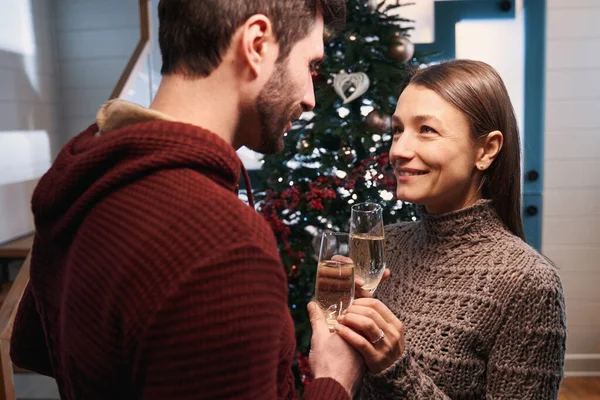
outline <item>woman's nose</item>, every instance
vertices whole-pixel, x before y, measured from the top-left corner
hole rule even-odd
[[[392,160],[397,159],[410,159],[414,158],[415,154],[415,147],[414,141],[407,132],[400,134],[395,137],[391,147],[390,154]]]

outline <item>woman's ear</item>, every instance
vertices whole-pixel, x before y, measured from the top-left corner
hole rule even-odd
[[[482,171],[488,169],[499,153],[502,148],[503,144],[503,134],[499,131],[493,131],[488,134],[480,145],[477,158],[475,168]]]

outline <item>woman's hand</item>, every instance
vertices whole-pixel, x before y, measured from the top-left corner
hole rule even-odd
[[[379,373],[392,365],[401,355],[405,348],[403,325],[389,309],[379,300],[370,298],[362,298],[356,300],[346,311],[344,315],[338,318],[338,324],[334,325],[337,333],[362,354],[371,373]]]
[[[364,279],[358,275],[355,275],[355,299],[364,298],[372,298],[372,294],[367,290],[361,288],[365,283]],[[384,281],[389,278],[391,273],[389,269],[386,268],[384,272],[380,281],[380,285]]]
[[[354,281],[355,287],[355,298],[371,298],[372,294],[367,290],[362,289],[365,283],[364,279],[358,275],[355,275]],[[334,255],[331,260],[349,264],[353,264],[354,262],[351,258],[339,255]],[[389,269],[386,268],[382,276],[380,283],[388,279],[391,273]],[[320,279],[319,275],[316,279]],[[325,284],[327,282],[321,281]]]

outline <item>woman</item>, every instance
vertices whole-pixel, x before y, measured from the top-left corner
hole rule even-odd
[[[525,243],[521,217],[520,154],[518,128],[506,88],[495,70],[483,62],[457,60],[429,67],[417,72],[401,95],[393,119],[394,136],[390,157],[397,180],[397,197],[401,200],[422,205],[426,211],[419,222],[397,224],[386,228],[387,265],[392,273],[376,292],[378,299],[358,299],[340,319],[337,332],[362,353],[371,372],[364,378],[361,399],[551,399],[557,397],[563,368],[566,330],[563,293],[557,272],[550,262]]]

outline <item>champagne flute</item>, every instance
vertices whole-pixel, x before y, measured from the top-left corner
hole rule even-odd
[[[385,262],[384,235],[384,227],[382,215],[382,208],[379,204],[368,202],[353,205],[351,209],[350,234],[350,258],[355,261],[356,275],[361,277],[366,282],[361,288],[373,294],[381,280],[386,267]]]
[[[317,302],[324,312],[330,329],[333,330],[333,326],[337,323],[337,317],[341,315],[353,301],[355,288],[354,279],[354,264],[351,258],[349,258],[349,235],[346,233],[334,232],[324,232],[322,236],[317,273],[315,295]]]

